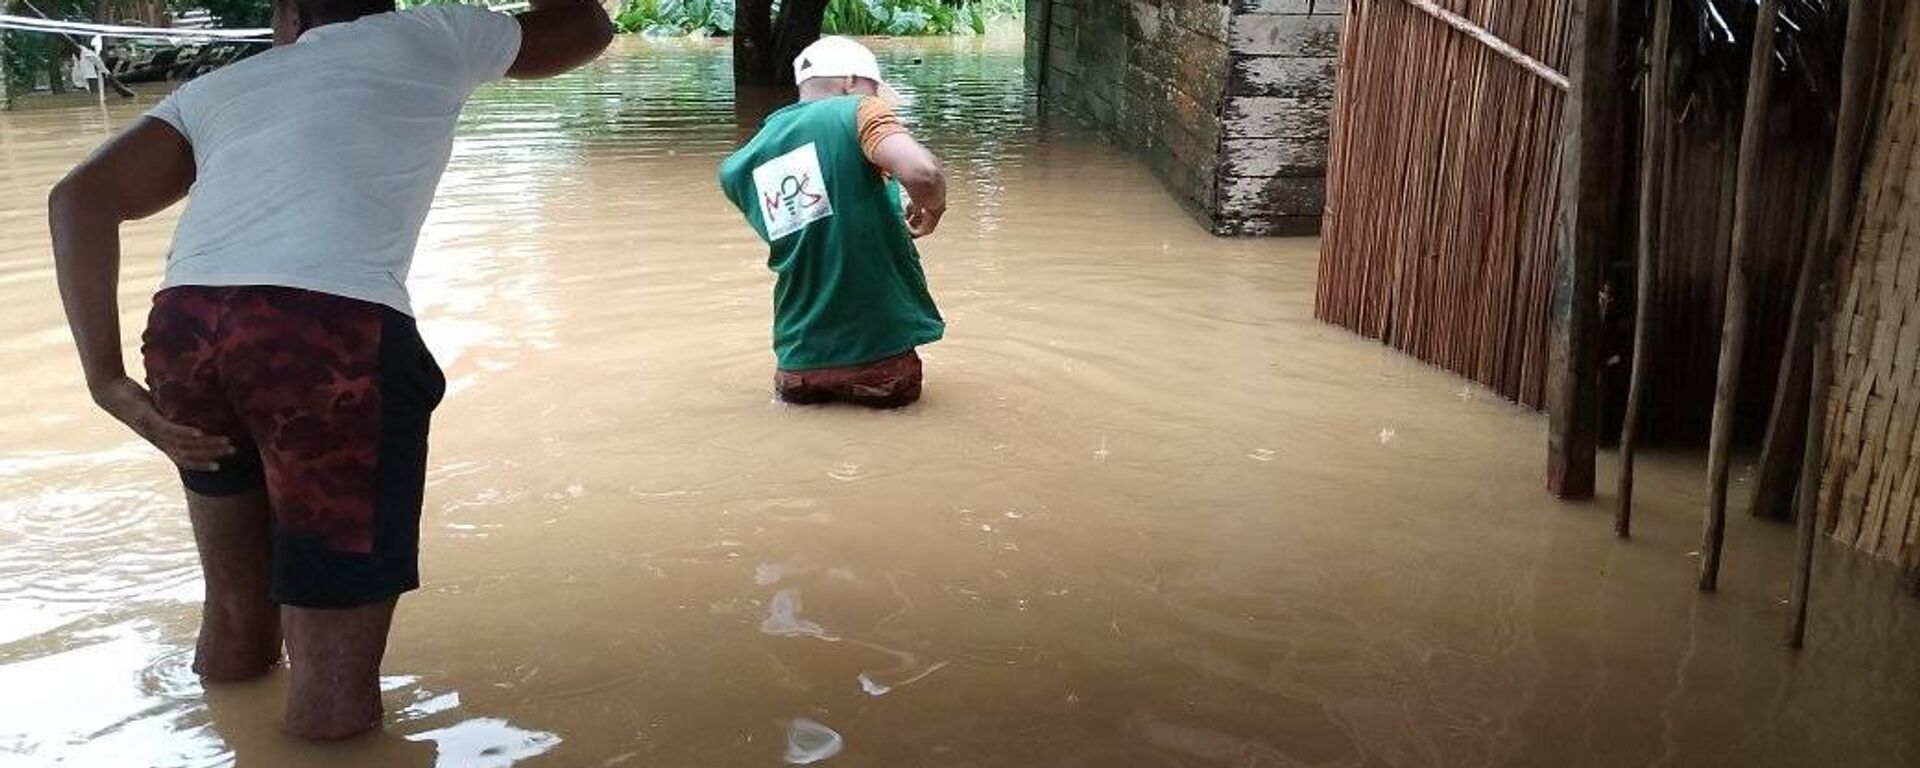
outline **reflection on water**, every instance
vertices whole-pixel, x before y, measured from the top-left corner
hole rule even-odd
[[[1701,599],[1691,589],[1700,467],[1691,457],[1654,457],[1645,471],[1642,538],[1613,542],[1602,505],[1556,505],[1539,492],[1542,422],[1403,357],[1311,321],[1312,242],[1213,240],[1192,223],[1138,164],[1070,128],[1038,122],[1020,84],[1020,52],[1004,41],[892,42],[882,51],[914,97],[910,118],[952,165],[955,212],[924,252],[951,338],[929,349],[926,402],[900,414],[772,405],[765,253],[715,190],[715,164],[769,107],[761,94],[736,105],[721,45],[628,40],[591,71],[555,82],[491,86],[471,106],[412,280],[424,330],[453,383],[437,424],[423,535],[425,588],[402,603],[387,664],[387,733],[331,748],[290,744],[276,732],[285,676],[204,690],[187,669],[200,588],[182,503],[167,467],[86,403],[54,296],[40,201],[54,177],[142,107],[52,109],[0,115],[0,369],[6,371],[0,470],[0,763],[145,766],[436,765],[1284,766],[1288,765],[1909,766],[1920,763],[1920,613],[1883,570],[1824,549],[1810,649],[1797,657],[1778,647],[1790,533],[1736,519],[1723,594]],[[128,227],[124,325],[139,328],[174,213]]]

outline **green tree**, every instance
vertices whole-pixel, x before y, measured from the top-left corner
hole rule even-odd
[[[853,35],[899,35],[950,34],[969,31],[978,34],[986,31],[989,17],[1018,15],[1023,5],[1019,0],[738,0],[734,20],[735,79],[742,84],[785,85],[791,83],[793,59],[824,32]]]
[[[34,82],[43,74],[48,76],[56,93],[64,90],[66,74],[65,65],[73,46],[60,36],[41,32],[6,31],[4,45],[0,45],[0,72],[16,92],[30,91]],[[115,5],[104,0],[35,0],[31,6],[24,2],[0,0],[0,7],[6,7],[9,13],[34,17],[36,10],[52,18],[68,20],[106,20]]]
[[[194,9],[204,9],[216,19],[216,25],[223,28],[262,28],[270,25],[273,13],[274,0],[186,0],[175,5],[176,12]]]

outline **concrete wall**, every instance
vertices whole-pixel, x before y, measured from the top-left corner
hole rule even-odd
[[[1048,110],[1067,113],[1097,128],[1122,147],[1142,157],[1176,197],[1217,234],[1315,234],[1324,204],[1324,169],[1342,0],[1027,0],[1027,72],[1042,90]]]
[[[1317,234],[1325,204],[1325,183],[1331,111],[1336,79],[1343,0],[1233,0],[1218,207],[1214,229],[1222,234],[1267,235]]]
[[[1144,160],[1186,206],[1209,221],[1215,211],[1221,132],[1221,112],[1227,61],[1228,7],[1218,0],[1028,0],[1029,74],[1042,84],[1047,108],[1080,118]]]

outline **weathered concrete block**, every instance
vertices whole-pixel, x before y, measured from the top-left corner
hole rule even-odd
[[[1338,0],[1054,0],[1050,28],[1029,16],[1032,70],[1047,72],[1048,108],[1073,114],[1143,160],[1183,204],[1219,234],[1309,234],[1317,231],[1324,203],[1324,167],[1343,3]],[[1028,0],[1030,11],[1045,16],[1044,0]]]
[[[1165,99],[1173,106],[1180,108],[1193,123],[1217,123],[1225,90],[1219,86],[1223,76],[1215,67],[1220,65],[1197,58],[1181,59],[1169,56],[1165,51],[1143,52],[1136,55],[1126,74],[1125,83],[1128,90]]]
[[[1311,15],[1314,4],[1313,0],[1233,0],[1232,9],[1235,13],[1242,14],[1293,15]]]
[[[1277,216],[1255,215],[1251,216],[1225,216],[1215,221],[1213,233],[1220,236],[1241,237],[1310,237],[1320,235],[1323,220],[1322,216]]]
[[[1304,15],[1342,15],[1344,2],[1340,0],[1232,0],[1232,11],[1237,14]]]
[[[1336,60],[1329,58],[1263,57],[1234,56],[1230,62],[1227,77],[1227,95],[1236,96],[1331,99],[1334,94],[1337,68]]]
[[[1327,142],[1322,140],[1271,139],[1236,139],[1224,143],[1220,172],[1228,176],[1259,177],[1324,175],[1327,158]]]
[[[1315,139],[1324,141],[1330,136],[1331,100],[1318,98],[1302,99],[1271,97],[1238,97],[1229,102],[1224,123],[1224,135],[1230,139],[1251,138]]]
[[[1225,177],[1220,192],[1220,202],[1224,217],[1238,213],[1248,216],[1320,216],[1326,207],[1325,179],[1320,176],[1239,177]]]
[[[1229,8],[1221,3],[1201,1],[1177,2],[1167,6],[1170,18],[1176,26],[1224,46],[1228,41],[1232,16]]]
[[[1333,16],[1268,15],[1251,14],[1238,16],[1234,20],[1230,41],[1233,53],[1252,56],[1265,55],[1331,58],[1337,57],[1341,18]]]

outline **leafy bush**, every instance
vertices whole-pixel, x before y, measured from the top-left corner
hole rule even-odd
[[[624,32],[652,35],[724,35],[731,32],[734,22],[734,5],[732,0],[629,0],[614,20],[617,27]]]

